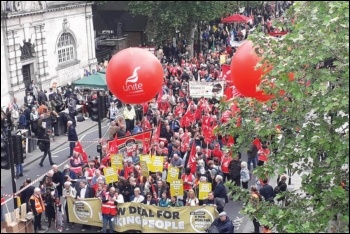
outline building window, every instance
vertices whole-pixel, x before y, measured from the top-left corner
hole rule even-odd
[[[26,86],[27,85],[31,82],[31,73],[30,64],[29,64],[27,65],[22,66],[22,67],[23,82]]]
[[[60,36],[58,44],[58,62],[61,63],[68,62],[74,60],[75,60],[75,44],[73,36],[69,33],[64,33]]]

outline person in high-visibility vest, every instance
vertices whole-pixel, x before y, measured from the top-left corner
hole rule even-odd
[[[116,188],[112,187],[111,187],[109,191],[103,196],[102,197],[102,205],[101,209],[103,220],[103,228],[101,232],[106,233],[107,226],[109,222],[110,232],[111,233],[112,233],[114,229],[114,219],[117,214],[117,210],[118,198],[116,191]]]
[[[44,201],[43,201],[40,188],[39,189],[38,187],[34,189],[34,193],[30,198],[30,203],[31,209],[33,213],[35,218],[34,221],[34,229],[36,233],[39,230],[44,230],[41,225],[41,218],[43,211],[45,211]]]

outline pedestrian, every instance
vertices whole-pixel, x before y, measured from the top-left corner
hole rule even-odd
[[[263,179],[262,183],[262,187],[260,188],[259,192],[262,197],[264,197],[265,201],[270,201],[268,202],[274,203],[274,196],[275,198],[274,190],[272,186],[268,184],[268,179]]]
[[[248,183],[250,179],[250,174],[248,169],[247,168],[247,163],[244,161],[242,161],[241,164],[241,168],[240,177],[242,185],[242,186],[244,189],[248,189]]]
[[[44,210],[45,212],[45,208],[43,199],[41,195],[41,191],[38,187],[34,189],[34,193],[31,197],[30,199],[30,203],[31,211],[33,212],[34,216],[34,230],[36,234],[38,231],[42,231],[46,230],[42,228],[41,221],[41,217]]]
[[[75,145],[78,140],[77,132],[76,131],[75,126],[74,126],[72,121],[68,121],[67,124],[67,130],[68,138],[70,149],[70,156],[69,154],[68,158],[73,157],[73,150],[75,147]]]
[[[238,157],[239,156],[235,156],[231,162],[230,162],[229,166],[229,170],[230,176],[232,180],[234,183],[234,185],[239,187],[240,185],[240,178],[241,166],[241,162]]]
[[[64,183],[64,188],[62,192],[64,200],[63,206],[64,208],[65,209],[60,211],[62,211],[62,214],[66,213],[67,225],[65,230],[68,231],[70,230],[70,228],[74,229],[74,223],[70,223],[68,208],[68,204],[67,200],[69,196],[70,197],[75,198],[77,193],[75,189],[71,185],[71,183],[72,182],[68,181]]]
[[[221,212],[219,215],[219,217],[215,219],[211,226],[210,226],[208,230],[211,234],[211,232],[216,233],[234,233],[234,226],[232,222],[225,212]],[[210,231],[213,230],[213,226],[215,227],[214,230],[216,231]]]
[[[61,204],[60,200],[57,196],[55,199],[55,205],[54,203],[55,211],[55,226],[59,233],[63,231],[63,220],[62,203]]]
[[[47,155],[49,158],[50,165],[54,165],[55,164],[52,160],[52,158],[50,148],[50,135],[52,134],[52,130],[50,130],[50,129],[46,131],[42,137],[42,138],[40,141],[39,139],[40,143],[39,147],[42,152],[44,152],[44,154],[39,164],[40,167],[43,167],[43,163]]]
[[[109,223],[109,233],[113,233],[114,231],[114,219],[117,214],[117,207],[118,203],[117,200],[116,189],[112,186],[109,191],[103,195],[102,196],[102,203],[101,210],[103,221],[103,228],[101,232],[106,233],[107,226]]]
[[[223,206],[225,206],[228,201],[227,192],[225,186],[223,182],[223,177],[220,175],[216,175],[215,180],[217,185],[215,186],[214,193],[214,197],[220,201]]]
[[[76,99],[75,94],[71,94],[67,101],[68,110],[69,112],[69,116],[71,117],[73,126],[75,127],[76,125],[76,121],[75,117],[76,113],[76,107],[77,103]]]
[[[258,151],[258,149],[256,145],[252,143],[251,143],[249,148],[247,152],[248,158],[248,170],[251,171],[251,163],[253,163],[253,169],[255,169],[257,165],[257,160],[256,162]]]
[[[124,117],[126,125],[126,132],[129,131],[131,133],[133,131],[134,127],[134,123],[136,116],[136,114],[134,108],[129,104],[127,104],[126,107],[123,112]]]
[[[250,192],[251,194],[250,200],[249,201],[254,209],[257,210],[259,207],[261,200],[262,202],[262,197],[259,193],[256,186],[251,186]],[[260,223],[259,223],[253,213],[252,216],[252,220],[254,227],[254,233],[260,233]]]
[[[54,190],[55,192],[55,187],[47,187],[46,190],[45,195],[44,193],[43,197],[45,208],[45,213],[47,217],[48,223],[48,228],[51,228],[51,222],[54,221],[55,217],[55,209],[54,205],[55,201],[55,197],[52,193]]]
[[[77,190],[76,199],[81,200],[79,199],[89,198],[93,198],[95,197],[93,188],[88,185],[86,180],[82,180],[84,181],[80,181],[79,188]],[[91,226],[87,225],[82,225],[81,231],[83,232],[87,229],[90,230],[91,228]]]

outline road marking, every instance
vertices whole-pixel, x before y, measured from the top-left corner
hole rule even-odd
[[[242,224],[244,217],[239,218],[237,215],[236,217],[232,222],[235,228],[235,230],[239,230],[241,224]]]
[[[56,154],[63,151],[67,149],[69,149],[69,147],[66,147],[66,148],[53,152],[52,153],[52,154]]]
[[[50,157],[55,157],[56,158],[60,156],[55,155]]]
[[[96,131],[98,131],[98,129],[94,129],[94,130],[89,131],[82,136],[79,140],[80,141],[88,134],[92,133]],[[101,127],[101,129],[106,128],[108,125]]]

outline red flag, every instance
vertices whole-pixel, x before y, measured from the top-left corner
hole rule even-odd
[[[88,163],[88,157],[82,146],[80,142],[78,142],[80,141],[76,142],[75,148],[72,150],[75,151],[82,155],[82,159],[84,163]]]
[[[130,136],[131,135],[130,131],[127,131],[125,134],[125,136]]]
[[[143,154],[148,154],[150,148],[150,144],[148,143],[150,143],[148,137],[147,140],[143,134],[143,144],[142,142],[143,148]]]
[[[188,165],[187,167],[191,169],[191,173],[194,174],[195,174],[196,170],[196,145],[194,141],[193,141],[189,157],[188,161]]]
[[[260,140],[261,139],[257,138],[255,140],[254,139],[252,143],[256,146],[258,150],[262,149],[262,145]]]
[[[195,113],[197,112],[191,113],[191,111],[187,111],[181,119],[180,118],[180,123],[181,127],[187,127],[191,126],[194,121],[195,123]]]
[[[155,131],[154,132],[152,139],[152,143],[157,143],[159,142],[161,127],[161,122],[159,121],[158,125]]]
[[[117,133],[115,136],[115,137],[111,142],[111,144],[109,144],[108,153],[110,154],[114,154],[118,153],[119,149],[118,150],[117,139],[118,141],[117,137]]]
[[[225,81],[231,81],[231,76],[230,65],[225,64],[221,66],[221,69],[222,71],[219,78]]]
[[[146,102],[142,103],[143,111],[144,116],[148,111],[148,104],[149,103]]]
[[[188,147],[190,142],[190,138],[187,132],[186,131],[183,137],[181,142],[181,146],[180,148],[181,152],[186,152],[187,147]]]
[[[211,127],[207,126],[203,125],[205,126],[202,126],[202,131],[204,138],[204,142],[207,144],[209,144],[211,141],[214,135],[213,133],[213,129]]]

